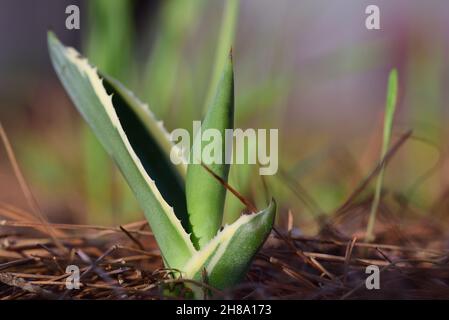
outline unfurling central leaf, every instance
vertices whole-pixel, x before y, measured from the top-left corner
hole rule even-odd
[[[202,248],[216,235],[222,224],[224,204],[226,195],[226,188],[204,168],[201,163],[202,159],[194,159],[197,155],[196,149],[200,150],[201,156],[205,146],[208,142],[202,141],[202,132],[211,129],[217,130],[221,138],[221,163],[206,164],[212,171],[225,181],[228,179],[229,167],[225,160],[226,155],[229,151],[225,145],[225,129],[234,129],[234,82],[232,58],[230,54],[223,71],[221,80],[217,88],[215,98],[212,104],[209,108],[200,130],[196,135],[190,156],[190,162],[187,172],[186,187],[187,207],[189,216],[192,226],[194,244],[198,248]]]

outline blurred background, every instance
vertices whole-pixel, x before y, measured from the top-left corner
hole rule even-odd
[[[236,79],[236,127],[279,128],[279,173],[262,181],[254,166],[233,166],[229,183],[262,208],[270,194],[274,195],[280,204],[279,224],[285,224],[286,211],[291,210],[295,224],[312,234],[320,217],[332,214],[378,163],[381,144],[383,114],[388,73],[394,67],[398,69],[400,85],[398,109],[394,126],[394,139],[413,128],[413,136],[395,156],[386,171],[385,198],[396,206],[410,204],[417,215],[431,214],[436,206],[443,206],[447,213],[449,192],[448,131],[446,125],[449,115],[449,2],[444,0],[349,0],[343,1],[321,0],[245,0],[240,2],[233,47]],[[8,134],[20,165],[42,209],[52,221],[103,224],[119,224],[143,218],[140,210],[123,180],[69,100],[51,67],[46,46],[47,30],[52,29],[64,43],[75,47],[104,72],[117,78],[146,102],[170,130],[181,127],[191,130],[191,121],[201,119],[212,73],[225,5],[224,0],[70,0],[1,0],[0,8],[0,119]],[[4,150],[0,147],[0,203],[28,209]],[[67,30],[65,8],[74,3],[81,9],[81,30]],[[365,8],[372,3],[380,7],[381,30],[367,30]],[[243,208],[231,195],[226,204],[226,220],[233,221]]]

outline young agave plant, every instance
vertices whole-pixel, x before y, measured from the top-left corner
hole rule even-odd
[[[222,289],[235,285],[245,274],[254,256],[262,245],[270,232],[274,221],[276,205],[273,199],[268,207],[260,212],[242,216],[232,224],[222,227],[223,208],[226,191],[225,187],[199,164],[185,165],[174,165],[169,156],[173,145],[167,132],[163,127],[162,122],[157,121],[147,106],[140,101],[117,81],[105,75],[99,76],[98,72],[75,49],[63,46],[53,33],[49,32],[48,43],[51,60],[58,76],[76,107],[90,126],[105,149],[114,160],[129,184],[143,210],[158,244],[166,267],[180,271],[182,277],[202,281],[204,277],[204,270],[209,285]],[[225,66],[220,83],[217,88],[215,99],[209,108],[203,123],[203,129],[214,128],[222,132],[233,127],[234,101],[234,91],[232,59],[230,58]],[[227,181],[229,165],[214,164],[209,168],[223,180]],[[197,288],[192,289],[197,298],[201,297],[202,291]],[[195,141],[193,148],[197,147],[199,142]]]

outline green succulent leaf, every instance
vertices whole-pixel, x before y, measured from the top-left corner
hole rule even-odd
[[[202,248],[216,235],[222,224],[224,204],[226,193],[225,187],[204,168],[200,163],[201,159],[197,159],[199,149],[201,153],[208,144],[213,142],[206,142],[202,141],[201,134],[196,133],[190,157],[190,164],[188,165],[186,183],[186,192],[187,206],[190,222],[192,226],[194,244],[198,248]],[[227,181],[229,170],[229,164],[225,163],[226,148],[225,141],[225,129],[233,129],[234,125],[234,82],[232,56],[230,54],[223,71],[221,80],[217,88],[215,98],[212,104],[209,108],[201,127],[201,132],[211,129],[218,130],[222,138],[221,149],[222,161],[219,163],[206,164],[212,171],[225,181]]]
[[[133,120],[128,109],[119,104],[113,105],[117,101],[126,102],[126,96],[122,90],[119,100],[114,100],[108,93],[102,80],[98,75],[96,69],[90,66],[86,59],[82,58],[75,49],[63,46],[51,31],[48,35],[48,45],[52,62],[58,76],[76,107],[90,126],[103,146],[116,163],[128,182],[144,212],[158,243],[166,264],[172,268],[181,269],[196,251],[186,232],[172,209],[156,186],[155,182],[150,177],[145,166],[145,159],[141,160],[139,156],[145,157],[141,151],[137,151],[135,144],[140,148],[139,142],[135,132],[131,133],[125,131],[132,129],[132,125],[122,122],[122,118],[130,117],[127,121]],[[154,143],[146,147],[155,147]],[[140,126],[138,121],[135,126]]]
[[[187,168],[184,162],[175,166],[170,159],[170,154],[172,148],[176,148],[171,141],[169,134],[165,129],[162,122],[157,120],[147,105],[141,102],[135,95],[116,80],[108,76],[104,76],[104,85],[108,94],[112,94],[113,105],[125,132],[140,160],[151,178],[155,181],[158,188],[165,200],[172,206],[178,218],[180,219],[185,230],[190,233],[191,229],[187,213],[185,193],[185,177]],[[173,152],[172,157],[180,155],[180,152]]]
[[[271,230],[274,222],[276,208],[276,204],[273,199],[267,208],[255,214],[241,216],[238,220],[229,225],[225,226],[223,230],[202,249],[194,255],[183,269],[187,278],[201,280],[203,269],[206,270],[208,282],[213,286],[219,289],[229,288],[239,282],[245,274],[253,258],[265,241]]]
[[[171,203],[184,214],[186,203],[181,199],[172,198],[175,193],[182,199],[183,191],[182,186],[186,172],[185,167],[181,166],[176,167],[169,162],[169,153],[172,147],[168,134],[144,104],[114,79],[107,77],[101,79],[97,72],[75,49],[63,46],[53,34],[49,32],[48,41],[51,60],[58,76],[78,110],[90,126],[100,142],[119,167],[143,209],[160,248],[164,261],[168,267],[180,270],[183,276],[191,279],[202,280],[203,270],[207,273],[208,283],[217,288],[222,289],[232,286],[242,279],[255,255],[271,231],[276,211],[274,199],[266,209],[258,213],[242,216],[232,224],[226,226],[218,233],[222,220],[223,208],[226,191],[222,184],[199,164],[189,165],[186,178],[187,203],[189,210],[189,218],[181,217],[184,227],[170,205]],[[225,68],[214,102],[205,118],[202,129],[212,128],[218,130],[225,137],[224,130],[233,127],[234,100],[232,62],[230,58]],[[229,165],[223,164],[210,165],[211,170],[223,179],[227,180]],[[201,242],[202,249],[198,251],[189,237],[190,227]],[[199,289],[193,288],[196,297],[202,297]],[[161,191],[156,187],[156,183],[161,185]],[[149,177],[157,177],[156,182]],[[166,192],[161,192],[168,185]]]

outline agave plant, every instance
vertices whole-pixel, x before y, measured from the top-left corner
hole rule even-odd
[[[75,106],[90,126],[102,145],[118,166],[130,186],[145,214],[159,247],[166,267],[178,271],[181,277],[202,281],[206,275],[209,285],[222,290],[239,282],[245,274],[252,260],[272,229],[276,208],[274,199],[265,210],[241,216],[232,224],[222,227],[223,210],[226,193],[224,184],[227,180],[229,164],[213,164],[208,169],[199,164],[174,164],[170,159],[170,152],[174,146],[168,133],[145,104],[116,80],[99,73],[74,49],[63,45],[52,32],[48,33],[48,43],[51,60],[58,76]],[[213,128],[223,133],[225,129],[233,129],[234,115],[234,86],[232,57],[226,63],[213,101],[210,105],[202,125],[202,129]],[[196,297],[200,297],[202,290],[191,288]],[[194,147],[199,142],[195,138]]]

